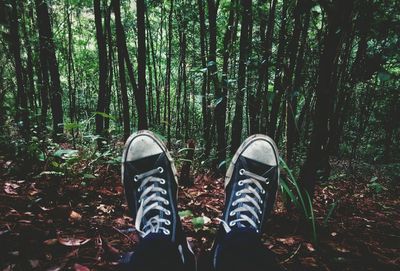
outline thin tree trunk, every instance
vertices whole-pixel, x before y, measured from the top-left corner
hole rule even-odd
[[[241,137],[243,125],[243,107],[244,93],[246,86],[246,71],[247,69],[246,64],[248,57],[248,51],[250,43],[249,38],[250,23],[249,19],[251,16],[252,10],[252,1],[245,0],[241,0],[241,14],[242,19],[241,23],[240,46],[239,50],[240,52],[239,58],[238,81],[238,88],[235,101],[235,114],[233,120],[231,142],[231,154],[235,153],[241,142]]]
[[[259,97],[261,96],[261,104],[257,107],[261,107],[257,113],[258,122],[260,126],[260,133],[267,133],[268,114],[269,80],[269,75],[270,59],[272,55],[272,50],[273,38],[275,26],[275,17],[277,0],[271,0],[269,11],[268,20],[267,30],[263,44],[264,44],[264,53],[262,61],[260,65],[259,74],[258,87],[256,96]],[[264,88],[264,93],[261,92],[262,88]]]
[[[129,104],[127,92],[126,80],[125,73],[125,53],[124,49],[125,43],[125,38],[123,28],[121,21],[120,4],[120,0],[114,0],[115,25],[116,29],[116,38],[118,59],[119,73],[120,85],[122,104],[122,109],[124,132],[124,139],[126,140],[130,135],[130,123]]]
[[[329,168],[327,145],[329,133],[328,129],[329,113],[333,104],[332,90],[330,85],[331,83],[331,76],[335,68],[335,61],[337,54],[337,50],[341,44],[342,31],[338,31],[349,22],[353,6],[353,1],[345,0],[336,0],[328,17],[328,32],[325,38],[323,51],[320,58],[318,82],[316,92],[316,101],[311,140],[306,160],[301,169],[300,176],[300,182],[312,198],[314,192],[314,188],[318,177],[317,170]],[[324,171],[325,177],[330,173]]]
[[[11,18],[10,23],[10,36],[11,40],[10,45],[10,51],[12,52],[14,59],[15,71],[16,75],[17,87],[17,102],[16,106],[17,110],[17,120],[21,120],[23,124],[22,134],[27,138],[29,133],[29,125],[28,104],[27,97],[24,84],[24,80],[22,63],[21,56],[21,46],[19,32],[18,12],[18,8],[17,1],[13,0],[11,4],[12,4]]]
[[[274,96],[271,108],[271,111],[269,120],[267,133],[274,138],[276,137],[276,130],[277,122],[281,100],[284,91],[282,83],[282,76],[284,72],[284,61],[286,42],[286,29],[287,19],[286,21],[288,5],[288,0],[283,0],[283,3],[281,15],[281,24],[279,32],[279,42],[276,60],[275,66],[276,66],[275,72],[274,85]]]
[[[94,11],[95,17],[96,35],[98,51],[99,67],[99,86],[97,107],[96,111],[98,112],[95,117],[96,129],[96,134],[101,137],[104,137],[104,117],[100,114],[105,113],[105,109],[107,88],[107,74],[108,70],[107,55],[106,40],[104,35],[102,23],[101,0],[94,0]],[[99,148],[101,148],[101,142],[105,139],[101,138],[98,141]]]
[[[49,14],[48,7],[46,0],[36,0],[37,20],[38,20],[39,36],[42,40],[42,44],[46,52],[45,57],[42,61],[46,61],[47,66],[48,70],[45,71],[45,73],[49,72],[51,80],[51,84],[50,101],[52,111],[53,123],[53,137],[57,140],[59,139],[59,135],[63,134],[63,116],[62,95],[62,91],[60,81],[60,75],[57,61],[56,57],[55,48]]]
[[[175,1],[171,0],[171,4],[169,13],[168,26],[168,50],[166,68],[166,77],[165,90],[166,110],[164,110],[168,113],[164,115],[164,122],[167,126],[167,136],[168,146],[171,146],[171,128],[172,124],[171,115],[171,105],[170,92],[171,70],[172,46],[172,31],[173,31],[172,27],[172,23],[173,7],[174,2]],[[165,117],[167,114],[167,118],[165,118]]]
[[[138,113],[138,129],[140,130],[148,128],[148,124],[146,110],[146,48],[145,25],[145,9],[146,9],[144,0],[137,0],[137,14],[138,50],[137,58],[138,66],[138,92],[136,96],[136,101]]]

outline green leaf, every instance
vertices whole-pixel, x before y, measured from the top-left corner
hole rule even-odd
[[[54,152],[53,156],[63,159],[69,159],[77,156],[78,154],[78,150],[66,149],[60,149],[55,152]]]
[[[218,166],[218,169],[223,169],[221,168],[225,167],[226,163],[226,160],[224,160],[220,162]]]
[[[193,225],[195,230],[197,230],[203,228],[203,227],[205,223],[204,219],[201,215],[200,217],[196,217],[191,220],[191,221]]]
[[[207,63],[207,67],[211,67],[216,65],[216,62],[214,61],[210,61]]]
[[[49,175],[58,176],[64,176],[64,173],[63,172],[51,171],[44,171],[40,173],[39,176]]]
[[[86,173],[86,174],[83,175],[83,178],[86,179],[94,179],[97,177],[95,175]]]
[[[65,123],[64,125],[64,129],[68,131],[73,131],[71,130],[76,129],[80,128],[80,127],[79,123],[73,122],[71,123]]]
[[[193,215],[193,213],[189,210],[186,210],[178,212],[179,216],[182,218],[188,217],[192,217]]]
[[[114,121],[116,121],[116,118],[115,117],[103,112],[95,112],[95,114],[100,115],[105,118],[108,118]]]
[[[214,107],[218,106],[223,100],[223,97],[221,97],[219,98],[214,100]]]
[[[388,81],[391,77],[391,75],[387,72],[385,71],[381,71],[383,72],[379,72],[378,75],[379,80],[383,82],[386,81]]]

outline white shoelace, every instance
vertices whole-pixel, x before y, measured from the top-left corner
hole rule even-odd
[[[238,215],[236,219],[230,221],[229,224],[226,221],[219,219],[227,233],[231,232],[231,227],[235,225],[240,222],[247,222],[258,231],[257,223],[260,224],[261,222],[259,216],[263,213],[262,206],[264,202],[260,194],[260,193],[264,195],[266,192],[262,187],[261,183],[269,184],[269,179],[251,172],[244,169],[240,169],[239,174],[250,178],[241,180],[238,182],[238,186],[242,186],[244,187],[236,192],[237,199],[231,203],[233,207],[234,207],[241,203],[241,205],[232,210],[229,214],[229,216],[233,216]],[[249,213],[253,216],[251,217],[245,213]]]
[[[164,184],[165,180],[161,178],[156,177],[152,176],[157,173],[161,173],[165,170],[161,167],[150,170],[141,174],[134,176],[134,181],[137,182],[143,180],[137,191],[142,193],[139,199],[139,203],[140,205],[136,216],[135,225],[136,230],[138,231],[143,238],[150,233],[157,233],[161,231],[166,235],[170,235],[170,231],[165,227],[163,227],[163,223],[168,226],[172,223],[169,219],[161,218],[160,215],[156,215],[149,218],[144,225],[141,225],[143,217],[149,212],[157,209],[160,213],[164,213],[168,216],[172,213],[162,205],[170,205],[169,201],[159,195],[159,193],[166,195],[167,191],[160,187],[156,186],[157,183]],[[148,186],[148,184],[152,184]]]

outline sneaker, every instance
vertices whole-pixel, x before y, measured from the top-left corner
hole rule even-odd
[[[126,142],[122,157],[122,180],[124,187],[130,213],[135,219],[135,228],[142,239],[151,234],[156,234],[169,237],[172,242],[177,244],[180,253],[184,264],[194,261],[194,255],[184,236],[180,220],[177,209],[177,193],[178,187],[177,172],[170,154],[164,144],[150,131],[143,130],[131,135]]]
[[[234,156],[226,174],[225,181],[225,190],[226,194],[225,201],[225,207],[221,223],[226,233],[228,233],[234,228],[251,230],[260,233],[265,221],[266,221],[274,205],[279,181],[278,151],[275,142],[269,137],[265,135],[257,134],[246,139],[241,145]]]

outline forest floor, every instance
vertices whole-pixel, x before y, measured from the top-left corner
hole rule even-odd
[[[60,179],[37,178],[29,179],[16,178],[4,173],[6,168],[12,166],[10,161],[0,161],[0,186],[0,270],[118,270],[118,258],[123,252],[131,251],[139,240],[133,229],[133,222],[127,215],[127,208],[117,166],[99,166],[95,172],[96,178],[88,180],[64,178]],[[375,169],[344,174],[346,163],[335,161],[334,166],[336,177],[332,181],[320,184],[316,190],[314,204],[318,236],[318,242],[311,242],[309,227],[305,226],[295,210],[287,211],[279,196],[273,213],[266,226],[263,242],[266,248],[273,251],[283,270],[397,270],[400,265],[400,229],[399,186]],[[218,223],[215,218],[220,217],[224,199],[223,181],[209,174],[196,174],[194,187],[179,189],[179,206],[185,231],[197,254],[203,252],[211,246]],[[192,224],[192,217],[203,217],[202,224]],[[379,186],[373,184],[379,181]],[[331,216],[327,215],[331,209]]]

